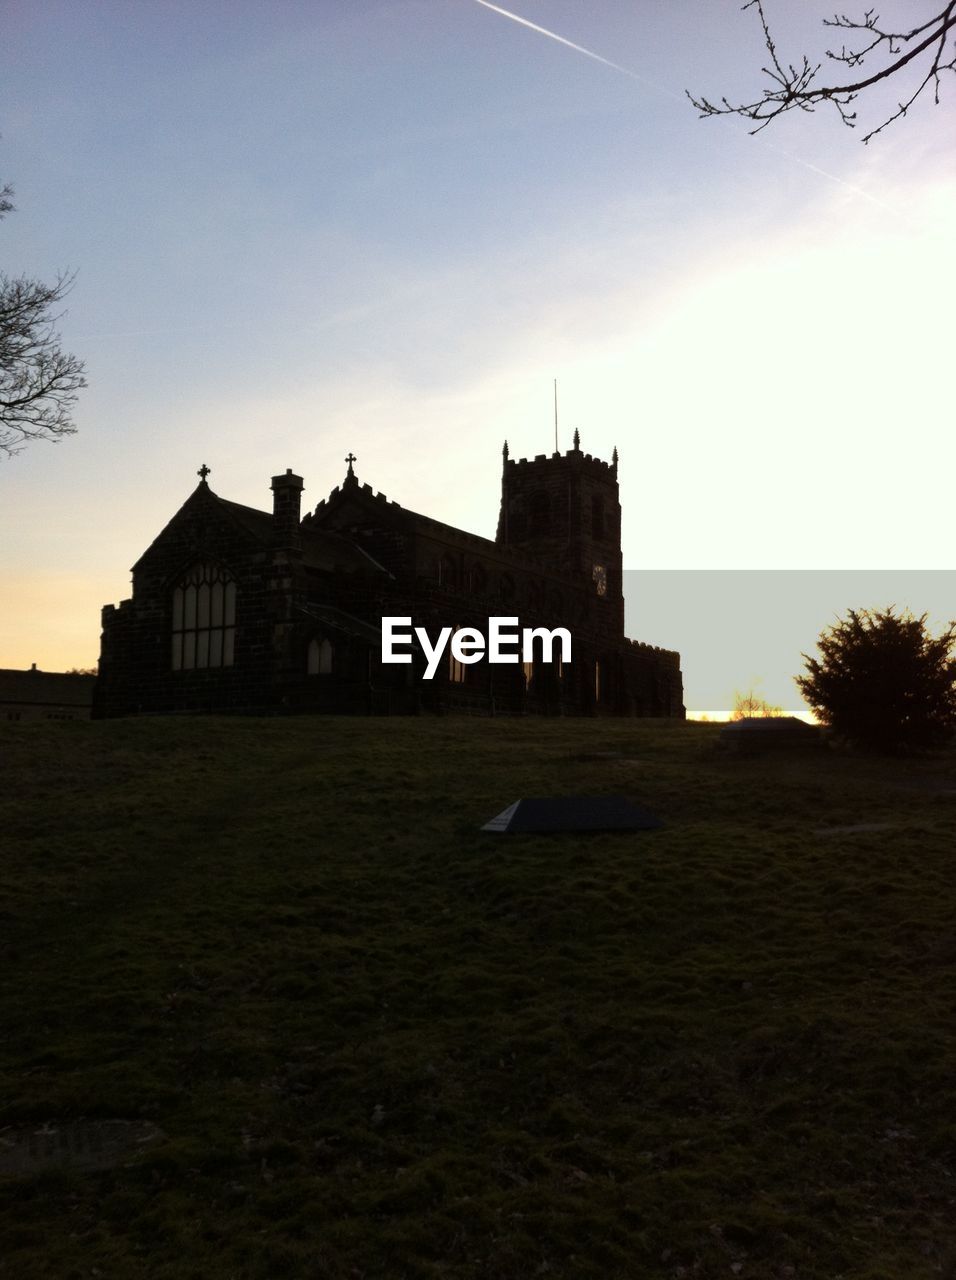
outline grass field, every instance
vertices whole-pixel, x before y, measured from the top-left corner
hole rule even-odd
[[[956,921],[954,917],[956,755],[898,763],[834,754],[733,761],[715,753],[716,726],[634,722],[302,719],[284,720],[177,719],[0,726],[4,782],[0,834],[0,1139],[85,1118],[151,1121],[165,1138],[111,1170],[30,1169],[0,1177],[0,1277],[202,1278],[604,1277],[885,1278],[956,1276]],[[480,833],[478,826],[521,795],[624,794],[650,807],[667,825],[657,833],[511,838]]]

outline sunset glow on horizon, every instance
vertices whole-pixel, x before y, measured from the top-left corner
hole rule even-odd
[[[494,537],[503,440],[516,458],[553,449],[553,378],[559,382],[559,447],[579,428],[584,450],[606,459],[619,448],[625,570],[637,572],[948,571],[951,515],[948,309],[956,274],[951,88],[865,147],[829,113],[795,114],[753,139],[740,121],[698,121],[683,89],[730,92],[759,78],[759,34],[737,3],[685,6],[533,0],[516,6],[400,0],[394,4],[235,6],[106,3],[86,11],[57,1],[9,7],[0,113],[0,182],[14,185],[16,210],[0,223],[3,269],[48,279],[67,267],[79,273],[60,327],[64,345],[88,365],[74,436],[0,462],[5,552],[0,570],[0,667],[88,668],[98,657],[100,607],[129,595],[129,569],[194,489],[201,462],[222,497],[268,511],[270,477],[290,467],[305,478],[307,510],[340,483],[351,450],[360,479],[405,506],[489,538]],[[682,650],[687,701],[721,704],[757,674],[780,705],[796,706],[794,653],[773,637],[761,658],[698,680],[707,627],[731,625],[674,604],[675,584],[655,598],[644,583],[628,596],[628,634]],[[788,48],[822,39],[816,12],[780,17]],[[806,646],[833,617],[824,588],[801,604]],[[900,605],[946,613],[947,584],[926,599],[899,599]]]

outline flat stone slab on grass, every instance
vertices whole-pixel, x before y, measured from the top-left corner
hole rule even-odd
[[[749,717],[730,722],[722,727],[719,738],[720,747],[726,751],[742,754],[761,754],[768,751],[798,749],[816,749],[822,747],[825,741],[819,726],[811,725],[795,716],[781,717]]]
[[[105,1169],[121,1165],[144,1149],[164,1139],[166,1134],[148,1121],[111,1119],[107,1120],[80,1120],[0,1129],[0,1174],[22,1175],[54,1168],[89,1170]]]
[[[936,796],[956,796],[956,778],[925,776],[923,777],[910,777],[895,784],[896,789],[921,793]]]
[[[593,797],[566,796],[560,797],[522,799],[515,802],[483,826],[481,830],[496,833],[530,833],[597,832],[645,830],[657,829],[663,824],[655,815],[621,797]]]

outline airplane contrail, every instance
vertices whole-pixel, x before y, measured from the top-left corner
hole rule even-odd
[[[474,0],[480,5],[529,29],[545,36],[587,57],[635,80],[644,83],[650,83],[645,77],[561,36],[554,32],[486,0]],[[656,86],[662,92],[669,92]]]
[[[825,178],[841,186],[845,189],[859,196],[896,217],[900,218],[900,211],[861,187],[826,171],[794,154],[778,146],[767,139],[760,138],[756,140],[767,148],[785,158],[793,161],[809,171]]]
[[[487,0],[474,0],[477,4],[517,23],[634,80],[649,86],[659,93],[683,102],[683,96],[640,74],[567,39],[554,32]],[[864,189],[814,165],[760,137],[757,141],[769,149],[865,199],[892,214],[898,215],[898,211]]]

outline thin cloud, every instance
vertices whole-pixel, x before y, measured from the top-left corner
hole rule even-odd
[[[564,46],[629,78],[652,88],[657,92],[678,101],[685,101],[682,96],[636,72],[565,38],[556,33],[487,0],[475,0],[476,3],[524,27],[555,41]],[[839,177],[787,151],[764,139],[755,139],[757,143],[785,158],[863,198],[895,216],[897,211],[862,188]]]
[[[900,211],[859,186],[828,172],[792,153],[785,150],[765,139],[756,139],[760,144],[779,155],[800,165],[809,171],[829,180],[850,192],[868,201],[883,210],[897,217],[900,216]]]

